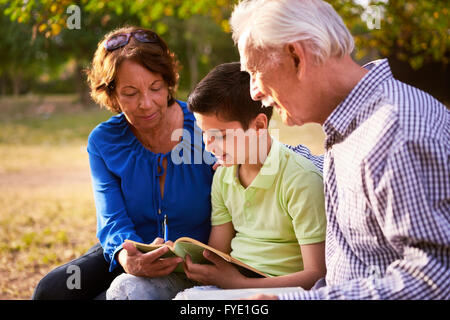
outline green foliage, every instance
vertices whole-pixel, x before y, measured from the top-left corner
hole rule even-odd
[[[214,1],[204,0],[198,1],[156,0],[131,2],[118,0],[108,1],[98,1],[84,0],[75,2],[62,0],[57,1],[33,0],[24,3],[20,0],[7,1],[0,0],[0,9],[3,13],[4,24],[13,29],[21,28],[24,32],[11,36],[11,40],[4,46],[0,38],[1,47],[12,47],[5,53],[21,61],[29,61],[42,69],[34,70],[27,65],[22,68],[4,63],[8,70],[3,72],[0,65],[0,77],[5,74],[11,77],[22,69],[27,70],[36,78],[45,73],[46,82],[39,81],[38,85],[34,84],[31,88],[35,93],[44,90],[53,92],[62,86],[62,82],[54,83],[51,79],[57,79],[68,66],[67,62],[75,62],[72,80],[72,89],[76,88],[80,96],[86,96],[85,76],[82,71],[88,65],[99,42],[104,34],[115,28],[125,25],[138,25],[153,29],[162,35],[181,62],[180,90],[187,91],[216,64],[226,61],[238,60],[238,55],[230,36],[223,31],[229,29],[227,21],[233,1]],[[66,11],[67,7],[76,3],[81,9],[81,30],[66,28],[66,21],[69,15]],[[34,52],[35,57],[24,58],[23,52]],[[10,61],[9,56],[2,61]],[[54,87],[48,89],[48,84]],[[22,87],[24,82],[22,77]]]
[[[230,36],[222,31],[221,27],[209,18],[202,16],[193,16],[185,20],[172,17],[164,18],[161,22],[168,26],[168,30],[164,36],[169,46],[175,53],[182,66],[180,74],[180,88],[189,91],[211,69],[218,64],[226,62],[235,61],[239,61],[239,55]]]
[[[48,56],[45,44],[41,39],[31,42],[32,33],[30,28],[26,25],[15,21],[11,21],[8,17],[0,14],[0,27],[2,31],[2,36],[0,39],[0,46],[3,48],[0,51],[0,74],[4,73],[23,78],[29,76],[42,73],[46,69],[44,66],[48,65],[46,60]]]
[[[142,27],[154,27],[163,17],[174,17],[180,19],[187,19],[195,15],[200,15],[207,16],[212,18],[227,31],[227,20],[233,5],[238,1],[232,0],[219,0],[215,1],[205,0],[156,0],[136,1],[132,2],[123,0],[99,1],[95,0],[83,0],[79,1],[63,0],[51,1],[53,0],[31,0],[27,1],[17,0],[0,0],[0,5],[5,6],[4,14],[10,17],[12,21],[16,21],[32,25],[34,29],[41,33],[44,33],[47,38],[58,35],[65,26],[68,15],[66,11],[67,7],[74,4],[80,6],[84,13],[92,13],[101,16],[111,14],[118,16],[128,14],[137,17]]]
[[[212,67],[219,63],[238,59],[238,54],[230,38],[228,19],[234,6],[239,0],[149,0],[133,1],[117,0],[103,1],[91,0],[27,0],[0,0],[0,24],[4,35],[0,40],[1,47],[9,49],[0,51],[0,86],[2,75],[17,81],[46,74],[56,79],[68,61],[75,61],[76,65],[73,80],[79,93],[87,89],[80,84],[84,81],[82,71],[91,59],[98,42],[105,33],[115,28],[126,24],[137,25],[153,29],[162,35],[176,54],[182,65],[180,89],[187,91]],[[355,37],[356,48],[355,56],[358,60],[375,56],[394,57],[402,61],[407,61],[413,68],[417,69],[428,63],[437,62],[447,65],[450,59],[449,10],[448,1],[366,0],[367,4],[380,10],[380,28],[369,29],[363,18],[368,7],[360,4],[362,0],[334,0],[330,2],[341,16]],[[68,18],[67,7],[74,4],[81,8],[81,30],[71,30],[65,25]],[[41,85],[35,88],[46,89]]]
[[[358,50],[356,57],[360,59],[368,54],[370,50],[377,50],[382,57],[394,57],[399,60],[408,62],[413,69],[420,69],[424,64],[434,62],[441,62],[443,66],[448,64],[450,60],[450,10],[449,1],[434,0],[430,1],[411,1],[407,0],[381,1],[371,0],[368,5],[377,7],[381,14],[380,21],[380,28],[368,29],[367,24],[359,19],[355,19],[352,11],[353,7],[356,13],[362,16],[364,8],[360,6],[345,6],[341,0],[337,9],[342,15],[355,36],[355,42]]]

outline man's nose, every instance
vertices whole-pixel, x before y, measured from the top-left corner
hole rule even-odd
[[[256,101],[263,100],[261,99],[265,96],[264,95],[261,91],[256,83],[255,79],[252,77],[251,76],[250,85],[250,90],[251,98]]]

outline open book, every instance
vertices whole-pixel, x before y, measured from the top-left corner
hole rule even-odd
[[[216,254],[228,262],[233,263],[244,276],[251,277],[269,277],[268,275],[234,258],[229,255],[203,243],[194,239],[187,237],[181,237],[174,242],[172,246],[165,244],[145,244],[129,240],[124,240],[127,242],[133,243],[138,250],[144,253],[155,250],[163,246],[167,246],[170,250],[161,257],[165,258],[177,256],[185,259],[186,254],[189,254],[193,262],[197,264],[212,264],[203,255],[203,251],[206,249]],[[180,264],[175,270],[175,272],[184,272],[182,264]]]

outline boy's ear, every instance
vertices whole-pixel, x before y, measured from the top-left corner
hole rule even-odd
[[[266,115],[263,113],[261,113],[257,115],[257,117],[253,120],[254,122],[255,129],[257,132],[261,129],[268,129],[268,119]]]

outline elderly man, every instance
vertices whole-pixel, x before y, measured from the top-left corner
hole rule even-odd
[[[246,0],[237,5],[230,20],[234,39],[239,49],[243,68],[251,74],[251,97],[275,108],[287,124],[300,125],[310,122],[321,123],[326,134],[324,172],[327,219],[326,258],[327,276],[311,290],[281,294],[274,297],[282,299],[450,299],[450,293],[450,113],[444,106],[428,94],[394,79],[387,60],[378,60],[360,68],[350,57],[354,45],[352,37],[342,20],[329,4],[320,0]]]

